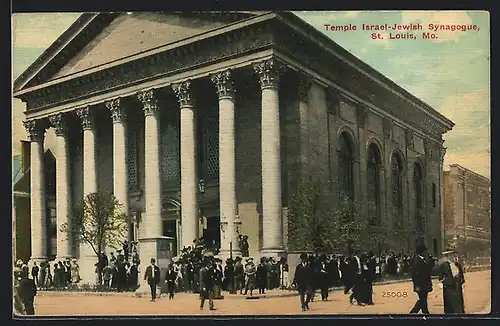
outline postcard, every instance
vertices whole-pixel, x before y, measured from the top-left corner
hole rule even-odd
[[[205,12],[14,13],[13,18],[13,176],[13,313],[16,318],[56,316],[270,316],[362,314],[489,314],[491,301],[490,60],[490,17],[488,11],[227,11]]]

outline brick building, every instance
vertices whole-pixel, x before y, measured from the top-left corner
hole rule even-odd
[[[251,256],[286,255],[286,217],[283,213],[299,179],[308,175],[326,182],[324,193],[335,200],[342,191],[361,203],[373,203],[362,207],[363,215],[377,228],[389,227],[396,217],[418,230],[419,236],[436,252],[442,248],[441,201],[442,167],[444,152],[442,135],[453,128],[452,122],[357,58],[292,13],[239,12],[235,13],[116,13],[84,14],[14,82],[14,96],[26,102],[26,126],[31,142],[31,167],[30,236],[25,232],[26,241],[31,238],[31,259],[46,260],[52,244],[47,241],[48,224],[54,223],[48,216],[46,191],[44,187],[44,147],[53,149],[56,165],[56,225],[66,222],[72,203],[81,200],[84,194],[98,190],[112,191],[136,220],[130,226],[129,238],[138,240],[141,257],[156,257],[165,237],[174,238],[173,251],[188,245],[202,233],[220,244],[222,256],[227,255],[231,242],[235,253],[239,252],[237,234],[248,234]],[[60,231],[55,244],[57,258],[74,257],[79,258],[84,280],[93,280],[94,256],[83,248],[74,248]],[[54,144],[44,144],[45,133],[55,133]]]
[[[486,257],[490,256],[491,250],[491,180],[457,164],[451,164],[449,171],[444,171],[444,222],[446,234],[446,243],[457,246],[468,258],[481,257]]]

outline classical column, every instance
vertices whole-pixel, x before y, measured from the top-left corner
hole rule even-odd
[[[30,166],[30,190],[31,194],[30,199],[31,229],[31,260],[38,262],[47,261],[47,228],[46,205],[44,170],[44,146],[45,122],[41,120],[28,120],[23,123],[28,133],[29,139],[31,143]]]
[[[309,124],[310,124],[308,112],[309,102],[309,92],[312,85],[312,78],[309,76],[304,74],[300,74],[298,80],[298,87],[297,92],[299,104],[300,143],[300,154],[299,152],[300,167],[301,169],[299,177],[301,179],[305,179],[310,175],[309,160],[311,159],[310,154],[310,139]]]
[[[75,111],[80,120],[83,131],[83,193],[84,199],[88,195],[98,191],[97,182],[96,142],[95,122],[91,106],[86,106]],[[82,278],[82,283],[94,283],[96,278],[93,265],[97,258],[90,244],[86,243],[81,243],[80,248],[80,275]]]
[[[227,226],[223,231],[221,242],[221,254],[225,256],[229,256],[230,247],[232,242],[233,256],[241,255],[239,248],[238,234],[235,229],[235,220],[237,213],[236,184],[235,169],[236,169],[235,150],[235,111],[234,96],[235,92],[230,69],[216,74],[211,78],[216,87],[219,100],[219,192],[220,212],[221,222]]]
[[[279,97],[278,93],[280,76],[284,68],[278,61],[271,59],[254,64],[254,70],[258,74],[262,92],[261,142],[262,152],[261,160],[262,164],[262,190],[263,236],[262,255],[267,256],[275,255],[283,251],[282,203],[281,182],[280,136]]]
[[[196,129],[195,120],[194,103],[191,92],[191,83],[189,80],[182,83],[171,85],[178,99],[180,105],[181,157],[181,196],[182,246],[192,246],[194,240],[198,238],[198,226],[199,222],[197,198],[196,143]]]
[[[86,106],[75,111],[80,120],[83,131],[83,171],[84,169],[83,178],[83,192],[84,196],[97,191],[97,179],[96,144],[96,140],[95,125],[92,111],[90,106]]]
[[[72,241],[70,233],[60,231],[63,225],[71,226],[71,205],[70,170],[69,151],[66,116],[60,113],[49,117],[50,123],[54,127],[56,136],[56,205],[57,227],[57,257],[59,261],[73,256],[72,249]]]
[[[144,196],[145,200],[145,213],[141,223],[142,235],[146,238],[155,238],[163,235],[161,214],[162,212],[161,187],[160,164],[160,136],[159,107],[153,90],[149,90],[138,94],[138,98],[141,102],[143,106],[143,110],[145,117],[145,192]]]
[[[126,114],[125,109],[121,103],[119,98],[106,102],[106,108],[110,111],[113,123],[113,193],[116,199],[124,206],[121,207],[122,213],[129,214],[128,182],[127,164],[126,160],[127,156],[126,139]]]

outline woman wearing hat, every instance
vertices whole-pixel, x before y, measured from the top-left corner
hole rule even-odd
[[[438,278],[441,283],[440,286],[443,290],[444,312],[446,314],[465,313],[464,308],[463,287],[465,283],[462,265],[456,261],[456,253],[452,250],[448,250],[442,253],[444,259],[439,267]]]

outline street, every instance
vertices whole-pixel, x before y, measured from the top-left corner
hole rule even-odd
[[[348,295],[344,295],[342,291],[334,291],[330,293],[329,301],[322,302],[318,293],[315,301],[310,304],[311,311],[302,313],[298,296],[272,297],[250,300],[246,300],[244,296],[224,294],[225,300],[215,300],[216,311],[209,311],[207,301],[204,311],[200,311],[198,296],[194,294],[179,293],[173,301],[163,297],[155,302],[150,302],[148,297],[137,298],[129,294],[104,295],[85,293],[78,293],[44,292],[36,297],[35,307],[37,316],[94,316],[98,315],[115,316],[150,315],[290,315],[297,314],[301,315],[324,314],[407,314],[413,306],[417,297],[410,282],[374,285],[374,305],[362,307],[348,304]],[[464,292],[466,313],[486,313],[489,309],[484,310],[490,301],[490,271],[485,271],[465,273],[466,285]],[[429,308],[432,313],[443,314],[442,292],[436,284],[433,292],[429,294]],[[283,291],[270,291],[268,294],[287,293]]]

